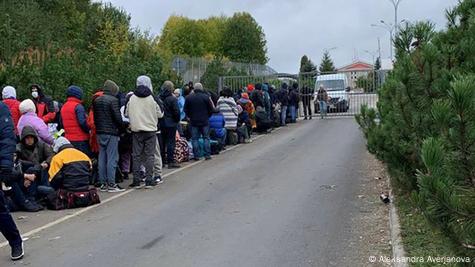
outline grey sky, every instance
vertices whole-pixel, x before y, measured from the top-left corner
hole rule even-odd
[[[224,14],[229,16],[238,11],[246,11],[252,14],[257,21],[263,28],[266,35],[269,60],[269,65],[280,72],[286,72],[293,73],[298,71],[301,56],[307,54],[314,63],[319,63],[324,49],[336,47],[331,53],[337,67],[351,63],[355,58],[370,62],[373,58],[365,50],[377,53],[377,37],[381,38],[382,58],[389,58],[389,33],[383,29],[369,26],[382,20],[389,22],[394,22],[394,9],[389,0],[242,0],[225,1],[213,0],[186,1],[182,0],[105,0],[126,10],[132,16],[132,24],[143,30],[148,30],[153,34],[159,34],[168,17],[173,14],[183,15],[195,19]],[[458,0],[402,0],[398,13],[400,20],[404,19],[409,21],[428,20],[434,22],[439,29],[445,27],[445,9],[456,4]]]

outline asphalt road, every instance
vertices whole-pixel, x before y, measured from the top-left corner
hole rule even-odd
[[[346,243],[352,236],[351,220],[357,209],[353,201],[357,192],[363,166],[365,147],[363,138],[354,119],[334,119],[306,121],[281,130],[259,139],[251,145],[245,145],[170,176],[160,187],[154,190],[137,190],[34,235],[25,243],[26,257],[16,265],[41,266],[260,266],[346,266],[348,251],[344,249]],[[9,266],[8,248],[1,248],[0,253],[0,266]]]

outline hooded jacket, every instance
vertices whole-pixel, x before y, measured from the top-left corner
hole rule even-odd
[[[23,161],[27,161],[33,163],[37,168],[41,163],[45,162],[49,164],[51,163],[51,160],[54,154],[52,148],[46,144],[42,141],[38,139],[38,136],[35,130],[31,126],[27,126],[22,129],[20,143],[17,144],[16,149],[19,159]],[[27,146],[25,143],[25,138],[28,136],[32,136],[36,142],[31,146]]]
[[[209,126],[209,117],[211,116],[214,109],[212,101],[209,96],[204,90],[195,88],[194,93],[187,96],[185,102],[184,110],[187,116],[190,118],[191,126],[198,127]]]
[[[89,113],[87,119],[87,123],[90,130],[90,136],[89,143],[91,150],[91,152],[96,153],[100,152],[99,151],[99,145],[97,141],[97,133],[94,121],[94,114],[93,107],[89,107]],[[103,91],[99,91],[94,94],[92,98],[92,102],[93,102],[99,97],[104,95]]]
[[[64,138],[58,138],[57,143],[65,139],[65,144],[54,144],[59,146],[57,154],[52,159],[48,174],[50,182],[55,189],[61,188],[70,191],[74,191],[78,192],[87,191],[89,187],[89,182],[91,174],[92,164],[88,156],[76,149]]]
[[[218,99],[217,106],[218,110],[222,113],[225,119],[225,128],[230,129],[236,129],[237,125],[238,117],[238,112],[237,105],[235,101],[232,97],[225,97],[223,96]]]
[[[49,131],[48,127],[42,119],[38,117],[38,116],[35,112],[35,106],[31,100],[27,99],[20,103],[20,110],[22,114],[19,120],[17,128],[18,133],[22,133],[24,127],[31,126],[37,133],[39,138],[43,141],[48,144],[53,144],[53,138]]]
[[[283,84],[281,89],[278,93],[277,98],[281,105],[284,106],[288,106],[289,104],[289,95],[288,88],[286,84]]]
[[[216,113],[213,113],[209,120],[210,129],[212,129],[215,131],[216,137],[221,138],[226,134],[225,127],[225,118],[222,113],[218,112],[214,112]]]
[[[81,88],[74,86],[70,86],[67,91],[67,100],[61,109],[61,113],[62,125],[65,132],[65,136],[69,141],[76,142],[81,142],[89,140],[89,128],[87,124],[87,118],[85,109],[82,103],[83,92]]]
[[[176,127],[180,120],[180,110],[177,99],[168,89],[165,89],[161,92],[160,97],[164,104],[164,114],[162,122],[161,120],[161,124],[163,127],[167,127],[171,128]]]
[[[10,86],[6,86],[2,91],[2,95],[3,103],[5,103],[8,107],[10,111],[13,121],[15,129],[15,133],[18,135],[17,129],[16,128],[18,124],[19,119],[21,115],[19,108],[20,103],[21,102],[16,99],[16,91],[14,87]]]
[[[113,82],[108,80],[104,85],[104,94],[93,101],[94,122],[96,129],[96,133],[99,134],[119,136],[123,125],[122,117],[120,111],[118,98],[116,96],[119,90],[118,86]]]
[[[13,167],[13,155],[15,151],[16,139],[14,132],[14,127],[10,112],[8,108],[4,103],[0,102],[0,172],[7,171],[11,171]],[[0,177],[0,181],[1,179],[4,177]]]
[[[159,119],[163,117],[164,113],[158,104],[156,100],[152,95],[152,91],[148,87],[144,85],[139,85],[134,92],[127,103],[125,111],[125,116],[129,118],[129,122],[132,132],[157,132]]]
[[[51,97],[45,95],[41,86],[37,84],[33,84],[30,88],[36,88],[38,93],[38,98],[34,99],[32,99],[34,103],[36,108],[36,112],[39,118],[41,118],[45,123],[49,123],[54,121],[56,117],[55,106],[54,108],[54,103]]]

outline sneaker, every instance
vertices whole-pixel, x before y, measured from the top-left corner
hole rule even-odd
[[[157,176],[154,178],[157,183],[158,184],[164,183],[163,182],[163,178],[162,180],[161,176]]]
[[[112,184],[110,185],[109,186],[107,192],[111,193],[122,192],[126,190],[122,188],[117,184]]]
[[[129,188],[133,188],[138,189],[142,188],[144,186],[139,182],[134,182],[130,184],[129,187]]]
[[[29,212],[37,212],[41,210],[42,210],[39,205],[32,201],[28,200],[26,200],[23,204],[23,210]]]
[[[21,245],[13,246],[11,249],[11,259],[14,261],[19,260],[23,258],[24,254],[23,242],[21,242]]]
[[[147,182],[145,186],[145,189],[152,189],[156,186],[157,186],[158,183],[155,181],[151,181],[153,182]]]
[[[172,163],[168,164],[168,169],[176,169],[182,167],[180,165],[174,162],[175,163]]]
[[[101,184],[100,187],[99,186],[101,192],[107,192],[108,190],[108,186],[105,184]]]

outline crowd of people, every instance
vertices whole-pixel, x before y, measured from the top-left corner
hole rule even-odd
[[[156,94],[149,76],[139,76],[136,81],[136,87],[132,92],[123,93],[115,82],[108,80],[92,95],[90,107],[86,108],[83,90],[78,86],[72,85],[67,88],[65,102],[55,101],[44,93],[41,85],[33,84],[30,88],[31,98],[21,101],[17,99],[16,90],[11,86],[3,87],[0,108],[0,174],[1,178],[0,203],[1,229],[17,253],[12,250],[12,259],[18,258],[20,247],[16,228],[7,211],[20,211],[36,212],[45,208],[59,209],[85,206],[100,202],[96,190],[112,193],[125,191],[119,184],[131,178],[130,188],[153,188],[162,182],[162,167],[180,168],[180,164],[189,160],[212,160],[212,155],[217,154],[228,146],[240,143],[250,143],[252,133],[269,133],[272,129],[296,122],[299,102],[303,102],[305,118],[312,119],[310,104],[315,96],[313,90],[306,87],[299,89],[297,82],[289,86],[284,82],[279,90],[266,83],[251,84],[234,92],[229,88],[224,88],[218,95],[204,89],[202,84],[190,82],[177,90],[172,82],[166,80]],[[317,96],[319,102],[325,94],[319,92]]]

